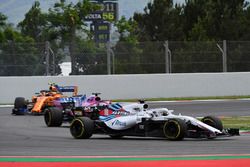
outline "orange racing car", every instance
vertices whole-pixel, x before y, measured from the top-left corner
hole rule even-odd
[[[53,100],[63,97],[67,97],[66,96],[62,94],[65,92],[72,92],[74,97],[75,96],[77,95],[78,87],[76,86],[57,86],[59,85],[52,83],[54,84],[50,84],[49,89],[50,90],[41,90],[37,95],[33,96],[31,102],[30,102],[23,97],[16,97],[14,103],[14,107],[12,110],[12,114],[15,115],[24,115],[28,113],[31,113],[36,115],[43,114],[45,108],[53,105]]]

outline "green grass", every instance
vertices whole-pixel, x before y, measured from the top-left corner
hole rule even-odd
[[[240,117],[241,116],[237,117],[225,117],[221,118],[222,122],[224,126],[224,128],[239,128],[241,130],[250,130],[250,116],[246,116],[242,117],[244,116]]]

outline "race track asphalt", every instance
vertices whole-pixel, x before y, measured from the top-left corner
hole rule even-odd
[[[250,154],[250,134],[241,134],[241,136],[237,136],[225,138],[218,138],[213,140],[205,139],[186,139],[182,141],[169,141],[164,139],[154,138],[125,137],[121,139],[111,139],[109,136],[95,135],[90,139],[80,140],[73,139],[69,131],[68,124],[64,124],[63,127],[55,128],[50,128],[46,127],[42,116],[11,116],[11,107],[0,107],[0,156],[44,156],[42,155],[51,156],[119,156],[148,155],[196,155],[219,154]],[[214,115],[219,116],[250,116],[250,101],[246,100],[231,100],[227,101],[212,101],[184,102],[154,103],[150,103],[150,107],[166,107],[170,109],[174,109],[176,113],[182,113],[183,115],[198,116]]]

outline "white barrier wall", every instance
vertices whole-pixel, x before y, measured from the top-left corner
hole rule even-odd
[[[93,92],[100,92],[102,97],[106,99],[120,99],[143,98],[157,98],[162,97],[166,98],[171,97],[187,97],[210,96],[248,95],[250,95],[250,74],[248,71],[243,73],[200,73],[178,74],[171,74],[123,75],[106,75],[66,76],[55,76],[17,77],[0,77],[0,104],[9,104],[14,102],[15,97],[24,97],[28,99],[37,92],[43,89],[48,89],[48,83],[52,82],[64,86],[78,86],[79,90],[79,94],[85,94],[89,95]]]

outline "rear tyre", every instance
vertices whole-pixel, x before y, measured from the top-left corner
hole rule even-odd
[[[201,121],[206,124],[215,128],[221,131],[223,130],[223,126],[222,121],[218,118],[214,116],[207,116],[205,117],[201,120]]]
[[[185,121],[184,121],[180,119],[169,119],[169,120],[165,122],[163,128],[164,136],[169,140],[177,141],[179,140],[183,140],[184,136],[185,137],[187,129],[187,125],[186,125]]]
[[[24,97],[16,97],[14,103],[14,109],[12,110],[12,114],[19,115],[24,115],[26,113],[27,109],[27,103]]]
[[[45,109],[44,118],[44,120],[47,126],[50,127],[58,127],[62,125],[63,119],[63,115],[62,111],[58,108],[54,107],[50,107],[50,108]]]
[[[72,136],[77,139],[87,139],[91,137],[93,133],[94,129],[94,121],[87,117],[79,117],[75,119],[74,119],[71,124],[70,127],[70,131]]]
[[[15,98],[14,107],[17,108],[22,108],[26,106],[27,105],[24,97],[17,97]]]

